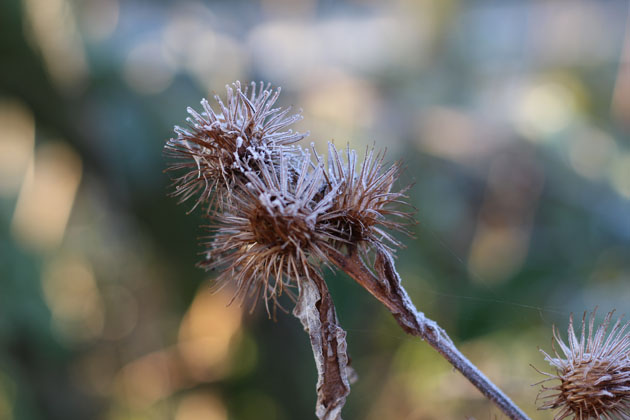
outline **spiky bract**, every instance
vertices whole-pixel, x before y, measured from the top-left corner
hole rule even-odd
[[[330,248],[357,250],[365,257],[372,248],[391,253],[400,245],[386,230],[405,230],[400,220],[410,216],[393,208],[392,204],[399,202],[404,198],[404,191],[394,191],[393,185],[400,173],[400,164],[384,167],[384,154],[368,150],[364,160],[358,167],[357,152],[348,148],[344,153],[329,144],[328,169],[318,155],[315,163],[303,150],[291,145],[307,136],[286,128],[301,118],[300,114],[290,115],[290,109],[272,108],[280,93],[280,89],[272,90],[268,86],[252,84],[243,89],[238,81],[227,87],[227,99],[225,103],[215,94],[218,111],[213,110],[207,100],[201,100],[202,112],[188,108],[187,128],[175,127],[177,137],[169,140],[165,147],[167,156],[171,158],[167,171],[174,173],[172,194],[181,202],[194,199],[193,209],[200,205],[206,208],[207,216],[212,220],[211,233],[205,240],[205,259],[200,265],[206,269],[223,268],[219,280],[225,282],[232,277],[237,286],[239,295],[249,294],[262,295],[266,302],[275,300],[286,285],[308,276],[322,263],[327,264]]]
[[[214,233],[207,244],[206,261],[200,264],[205,268],[225,267],[218,280],[235,282],[238,289],[237,295],[262,295],[266,303],[270,300],[275,301],[286,286],[308,277],[312,270],[317,270],[317,261],[324,259],[323,247],[327,246],[327,235],[318,229],[320,219],[332,205],[334,190],[322,196],[322,187],[324,183],[324,174],[321,167],[312,165],[309,154],[300,155],[281,154],[279,164],[262,166],[258,173],[251,171],[245,173],[246,181],[239,181],[230,206],[217,216],[217,223],[209,228]],[[312,256],[314,261],[308,259]]]
[[[335,238],[334,244],[337,248],[345,245],[355,247],[364,254],[369,251],[371,245],[377,244],[390,250],[401,245],[393,236],[385,230],[407,232],[403,224],[410,219],[410,214],[396,209],[393,204],[404,204],[405,190],[395,192],[393,185],[400,175],[401,168],[399,163],[387,167],[383,164],[384,152],[375,153],[373,149],[368,149],[365,158],[357,169],[357,151],[347,148],[344,156],[333,144],[329,143],[327,179],[331,188],[338,190],[333,205],[322,219],[330,236]]]
[[[167,170],[177,173],[173,180],[174,191],[172,195],[178,197],[180,202],[196,197],[193,209],[200,204],[206,204],[209,212],[215,203],[222,205],[234,181],[234,176],[241,176],[243,172],[269,162],[277,152],[278,147],[297,142],[307,136],[286,128],[302,118],[300,114],[289,115],[290,109],[272,108],[280,95],[280,88],[271,90],[269,85],[251,83],[251,90],[247,87],[241,88],[240,82],[234,82],[233,87],[227,86],[227,100],[225,104],[218,95],[214,95],[221,112],[215,112],[205,98],[201,102],[203,110],[201,114],[189,107],[186,128],[175,126],[177,137],[169,140],[165,147],[166,155],[172,159]]]
[[[573,416],[574,419],[630,419],[630,335],[628,329],[629,323],[622,323],[620,318],[610,328],[613,312],[608,313],[601,325],[595,331],[595,310],[591,315],[587,327],[586,312],[583,317],[580,337],[576,336],[573,324],[573,316],[570,317],[567,342],[563,341],[557,329],[553,328],[553,341],[560,347],[561,355],[552,342],[554,357],[541,350],[549,364],[557,370],[555,374],[543,373],[550,378],[542,382],[560,380],[560,384],[550,387],[543,385],[538,398],[542,403],[539,409],[559,409],[553,419],[558,420]]]

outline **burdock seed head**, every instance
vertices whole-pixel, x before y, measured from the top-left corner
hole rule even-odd
[[[362,163],[358,164],[356,151],[346,148],[345,155],[329,142],[327,179],[330,189],[336,189],[336,196],[332,206],[322,219],[333,245],[338,248],[344,246],[355,247],[364,255],[372,245],[377,245],[391,252],[401,245],[388,231],[400,231],[408,233],[404,225],[411,220],[411,214],[398,209],[400,204],[409,206],[404,202],[406,189],[396,191],[393,187],[401,172],[400,164],[396,163],[388,167],[384,166],[384,153],[375,153],[373,149],[368,149]]]
[[[309,277],[312,270],[317,270],[317,262],[324,258],[323,248],[327,246],[325,234],[318,231],[320,220],[333,203],[334,191],[321,195],[324,176],[322,168],[312,164],[310,156],[306,153],[299,155],[289,152],[280,155],[278,164],[261,166],[259,172],[249,171],[245,173],[245,180],[238,180],[233,191],[231,203],[217,216],[215,225],[207,227],[213,234],[209,237],[210,241],[203,244],[206,248],[206,260],[199,265],[207,269],[224,268],[218,279],[219,283],[231,281],[236,283],[238,296],[250,295],[262,296],[267,304],[270,299],[274,302],[287,286],[291,286],[302,279]]]
[[[206,204],[209,212],[215,203],[222,205],[236,177],[241,176],[243,172],[254,169],[258,166],[272,160],[279,147],[299,141],[307,135],[295,132],[286,128],[302,118],[300,114],[290,115],[290,109],[272,108],[280,95],[280,88],[272,90],[269,85],[251,83],[251,90],[246,86],[243,90],[239,81],[227,87],[227,99],[225,103],[215,94],[215,99],[221,111],[215,112],[206,99],[201,100],[202,113],[188,107],[187,127],[175,127],[176,138],[169,139],[165,147],[165,154],[171,159],[167,171],[177,174],[172,178],[174,189],[172,195],[178,197],[180,202],[196,197],[194,208],[201,204]]]
[[[588,331],[586,312],[582,319],[581,335],[577,337],[573,325],[573,316],[570,317],[567,342],[563,341],[557,329],[553,328],[553,356],[541,350],[545,358],[556,371],[555,374],[542,373],[549,377],[543,383],[557,379],[560,383],[552,387],[543,385],[538,397],[541,402],[540,409],[557,409],[554,419],[559,420],[571,416],[576,419],[630,419],[630,334],[628,330],[629,323],[622,323],[619,318],[610,329],[613,312],[608,313],[601,325],[595,330],[595,310],[588,320]],[[561,355],[556,348],[555,343],[560,347]]]

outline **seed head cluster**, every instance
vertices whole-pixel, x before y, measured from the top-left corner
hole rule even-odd
[[[199,265],[206,269],[222,269],[218,283],[234,282],[237,287],[237,296],[262,296],[266,303],[273,302],[286,290],[291,297],[290,288],[303,279],[308,279],[323,264],[327,264],[327,250],[357,249],[367,257],[372,244],[387,242],[391,253],[399,244],[386,230],[404,230],[403,224],[410,214],[395,210],[392,206],[405,200],[404,191],[394,191],[394,184],[400,173],[400,165],[384,166],[384,154],[368,150],[363,162],[359,162],[356,151],[347,148],[344,153],[330,143],[326,166],[323,157],[293,145],[307,135],[295,132],[288,127],[302,118],[299,114],[290,115],[290,109],[273,108],[280,92],[262,84],[244,88],[237,82],[227,88],[227,102],[215,96],[218,110],[214,110],[204,98],[201,102],[203,110],[200,114],[189,107],[188,128],[175,127],[176,136],[166,143],[165,152],[169,160],[168,172],[172,174],[173,194],[181,202],[194,199],[194,208],[201,206],[209,222],[204,228],[208,233],[202,240],[204,260]],[[401,220],[390,220],[391,215]]]
[[[553,328],[553,356],[541,350],[547,362],[556,370],[555,374],[542,373],[549,377],[544,382],[556,380],[560,383],[550,388],[543,384],[538,398],[541,402],[540,409],[558,409],[553,419],[560,420],[571,416],[576,419],[630,419],[630,338],[629,323],[622,323],[620,318],[612,325],[613,312],[608,313],[601,325],[595,329],[595,310],[587,320],[586,312],[582,319],[582,326],[580,336],[576,335],[573,325],[573,316],[570,318],[567,343],[562,339],[557,329]],[[558,344],[561,354],[555,349]]]

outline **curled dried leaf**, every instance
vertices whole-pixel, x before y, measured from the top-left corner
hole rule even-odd
[[[330,293],[323,279],[316,274],[299,282],[299,297],[293,313],[301,322],[310,339],[318,374],[316,415],[321,420],[341,420],[341,411],[350,392],[350,384],[356,380],[356,375],[350,364],[347,354],[346,332],[340,327]]]

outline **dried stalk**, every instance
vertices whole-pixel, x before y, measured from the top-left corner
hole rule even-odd
[[[318,373],[316,415],[321,420],[341,420],[341,411],[350,392],[350,383],[354,382],[356,375],[353,369],[349,365],[349,360],[347,353],[346,332],[340,327],[333,302],[325,282],[317,273],[310,273],[310,278],[303,278],[299,283],[299,297],[293,312],[294,316],[300,320],[305,330],[309,335]]]
[[[347,255],[333,249],[328,249],[328,256],[333,263],[349,275],[388,308],[404,331],[411,335],[419,336],[433,347],[452,365],[464,375],[473,385],[498,406],[505,415],[514,420],[528,420],[527,415],[517,406],[459,351],[445,331],[434,321],[426,318],[424,314],[416,309],[402,285],[401,280],[395,268],[392,256],[387,250],[380,245],[376,245],[376,256],[374,267],[378,277],[364,264],[359,255],[352,247]]]

